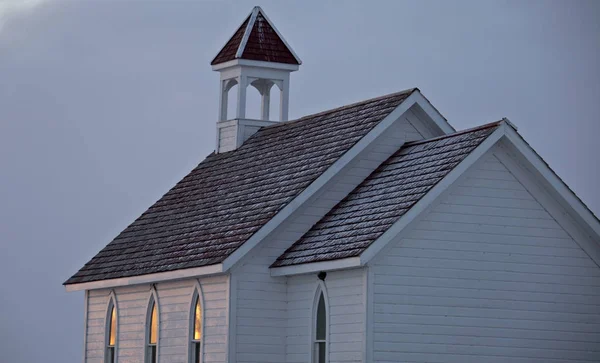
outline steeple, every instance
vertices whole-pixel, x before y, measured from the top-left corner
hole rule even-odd
[[[220,98],[219,117],[217,125],[217,143],[216,152],[227,152],[237,148],[261,127],[288,119],[290,73],[299,69],[300,60],[260,7],[256,6],[213,60],[211,64],[214,71],[220,72]],[[246,119],[246,91],[248,86],[256,87],[261,96],[261,109],[260,120]],[[228,92],[237,85],[237,100],[235,118],[227,118],[228,103]],[[270,115],[270,102],[273,85],[280,91],[279,115]]]

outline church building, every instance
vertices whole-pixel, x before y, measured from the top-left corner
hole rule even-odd
[[[600,362],[600,221],[519,134],[516,126],[506,119],[457,132],[417,87],[288,121],[291,73],[300,70],[301,60],[261,8],[256,6],[210,64],[220,75],[219,104],[214,151],[63,284],[67,291],[85,291],[84,363],[197,363],[520,362]],[[248,87],[260,92],[260,118],[246,118]],[[228,115],[228,100],[235,99],[235,115]],[[279,110],[271,112],[272,100]]]

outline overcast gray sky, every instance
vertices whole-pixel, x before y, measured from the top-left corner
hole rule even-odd
[[[209,62],[256,3],[245,1],[82,1],[0,0],[0,362],[77,362],[82,360],[83,314],[83,293],[65,293],[61,284],[99,250],[214,149],[218,75],[210,70]],[[344,104],[417,86],[458,130],[508,117],[536,150],[597,215],[600,209],[598,158],[600,125],[600,2],[588,1],[405,2],[397,1],[264,1],[258,2],[304,62],[291,81],[290,116],[294,118]]]

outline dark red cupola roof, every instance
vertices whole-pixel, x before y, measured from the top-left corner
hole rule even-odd
[[[300,65],[301,61],[296,55],[266,16],[261,8],[256,6],[251,13],[245,20],[213,60],[210,65],[215,65],[236,59],[240,59],[291,64]]]

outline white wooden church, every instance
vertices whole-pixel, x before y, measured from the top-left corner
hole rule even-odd
[[[212,70],[220,72],[220,116],[216,123],[216,146],[213,152],[66,282],[67,291],[85,290],[84,363],[200,363],[475,362],[600,362],[600,222],[518,133],[508,119],[457,132],[435,107],[415,88],[288,121],[290,74],[300,68],[300,59],[260,8],[256,6],[212,62]],[[245,118],[247,87],[255,87],[262,96],[261,119]],[[237,89],[237,115],[228,120],[227,101],[230,90]],[[279,97],[279,115],[269,114],[271,96]]]

